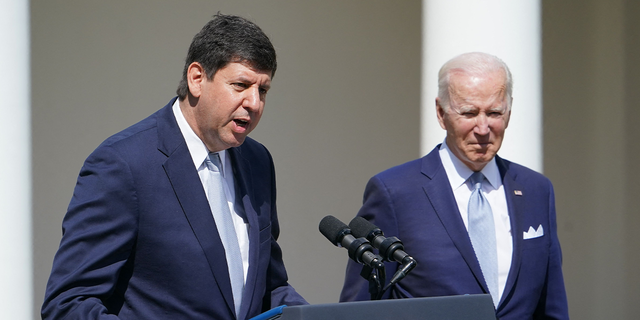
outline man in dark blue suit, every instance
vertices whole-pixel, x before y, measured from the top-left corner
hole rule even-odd
[[[499,58],[483,53],[469,53],[453,58],[442,67],[439,74],[439,90],[436,107],[439,123],[447,132],[445,141],[424,157],[389,169],[373,177],[366,187],[363,205],[358,214],[378,226],[388,236],[395,236],[403,241],[405,250],[415,258],[418,266],[405,278],[386,292],[383,298],[405,298],[490,293],[499,319],[568,319],[568,310],[561,266],[561,252],[557,234],[554,194],[551,182],[541,174],[497,156],[509,121],[512,99],[512,81],[509,69]],[[368,283],[360,275],[360,266],[349,261],[341,301],[369,300]],[[387,263],[387,274],[394,274],[398,264]]]
[[[156,113],[106,140],[89,156],[81,170],[73,196],[63,223],[63,237],[54,261],[42,309],[42,319],[247,319],[278,305],[306,304],[305,300],[288,284],[280,248],[276,241],[279,235],[274,165],[267,148],[246,136],[258,125],[277,64],[275,51],[269,39],[258,26],[242,18],[217,14],[194,38],[189,50],[177,96]],[[221,161],[221,170],[209,165],[214,158]],[[220,220],[215,212],[227,212]]]

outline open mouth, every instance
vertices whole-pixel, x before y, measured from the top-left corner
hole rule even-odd
[[[243,127],[246,127],[248,125],[248,121],[239,119],[234,119],[233,121],[235,122],[237,126],[245,128]]]

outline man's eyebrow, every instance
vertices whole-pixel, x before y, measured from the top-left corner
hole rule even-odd
[[[475,111],[479,109],[476,106],[472,105],[463,105],[461,106],[456,107],[458,108],[454,108],[454,110],[456,109],[460,112],[464,112]]]
[[[235,80],[237,82],[247,83],[251,83],[252,81],[247,77],[243,75],[238,76]]]
[[[501,106],[496,106],[488,109],[488,111],[495,111],[504,112],[509,108],[505,105],[499,105]]]
[[[235,81],[251,84],[259,83],[258,82],[253,80],[249,77],[245,75],[240,75],[236,78],[237,80]],[[269,80],[269,82],[261,85],[258,86],[262,88],[267,88],[267,89],[271,87],[270,82]]]

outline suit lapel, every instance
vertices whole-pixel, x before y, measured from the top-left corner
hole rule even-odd
[[[523,230],[522,225],[522,215],[524,211],[525,199],[526,195],[516,195],[514,191],[517,190],[522,191],[523,189],[520,184],[516,181],[518,175],[513,170],[509,171],[509,163],[496,155],[496,161],[502,178],[508,209],[511,229],[513,248],[512,260],[506,284],[503,293],[501,301],[510,296],[511,292],[514,288],[516,280],[519,274],[522,260],[522,250],[523,240],[519,230]]]
[[[239,319],[245,318],[253,303],[262,302],[262,297],[254,297],[256,286],[255,286],[258,268],[259,250],[259,224],[251,196],[253,194],[252,189],[252,177],[250,163],[242,155],[241,148],[232,148],[228,150],[232,164],[235,186],[236,209],[243,217],[249,225],[248,231],[249,243],[249,267],[242,302]]]
[[[220,258],[225,256],[224,248],[219,235],[201,182],[188,149],[173,115],[171,106],[175,100],[172,101],[158,113],[158,150],[168,156],[163,166],[185,215],[197,239],[203,250],[214,277],[231,312],[234,313],[232,292],[226,259]]]
[[[451,239],[480,285],[487,293],[488,291],[482,272],[460,213],[449,181],[439,156],[439,144],[433,151],[423,158],[421,172],[430,179],[422,186],[434,210],[447,232]]]

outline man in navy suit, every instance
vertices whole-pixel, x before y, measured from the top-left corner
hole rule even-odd
[[[376,175],[367,183],[363,205],[358,214],[379,227],[387,237],[395,236],[403,241],[405,251],[415,258],[418,266],[405,278],[386,292],[383,298],[425,297],[488,293],[492,295],[497,317],[501,319],[568,319],[568,310],[561,266],[561,252],[557,234],[554,194],[551,182],[541,174],[497,156],[511,112],[512,94],[512,78],[508,67],[499,58],[483,53],[468,53],[456,57],[444,64],[439,73],[439,90],[436,107],[439,123],[446,132],[445,141],[424,157],[392,168]],[[360,275],[360,266],[349,261],[341,301],[369,300],[368,283]],[[471,230],[477,230],[474,213],[486,212],[483,219],[492,219],[477,243],[472,240]],[[483,200],[482,210],[471,200],[475,190]],[[398,264],[387,263],[387,274],[394,274]],[[491,243],[491,250],[482,251],[486,243]],[[471,175],[479,177],[477,183],[470,182]],[[494,261],[486,264],[480,261]]]
[[[189,50],[177,97],[151,116],[104,141],[88,158],[80,172],[75,190],[63,223],[63,236],[54,261],[42,309],[42,319],[247,319],[278,305],[296,305],[307,303],[288,283],[280,248],[276,241],[280,233],[276,211],[276,190],[274,166],[266,147],[246,136],[256,127],[262,114],[266,95],[277,67],[275,51],[269,39],[258,26],[242,18],[217,14],[194,38]],[[207,164],[212,155],[220,160],[222,167],[217,174],[218,194],[214,195]],[[228,245],[220,234],[235,230],[235,250],[225,249]],[[213,216],[215,211],[228,211],[226,224]],[[238,268],[231,268],[231,260],[238,262]],[[236,271],[240,278],[229,278]]]

